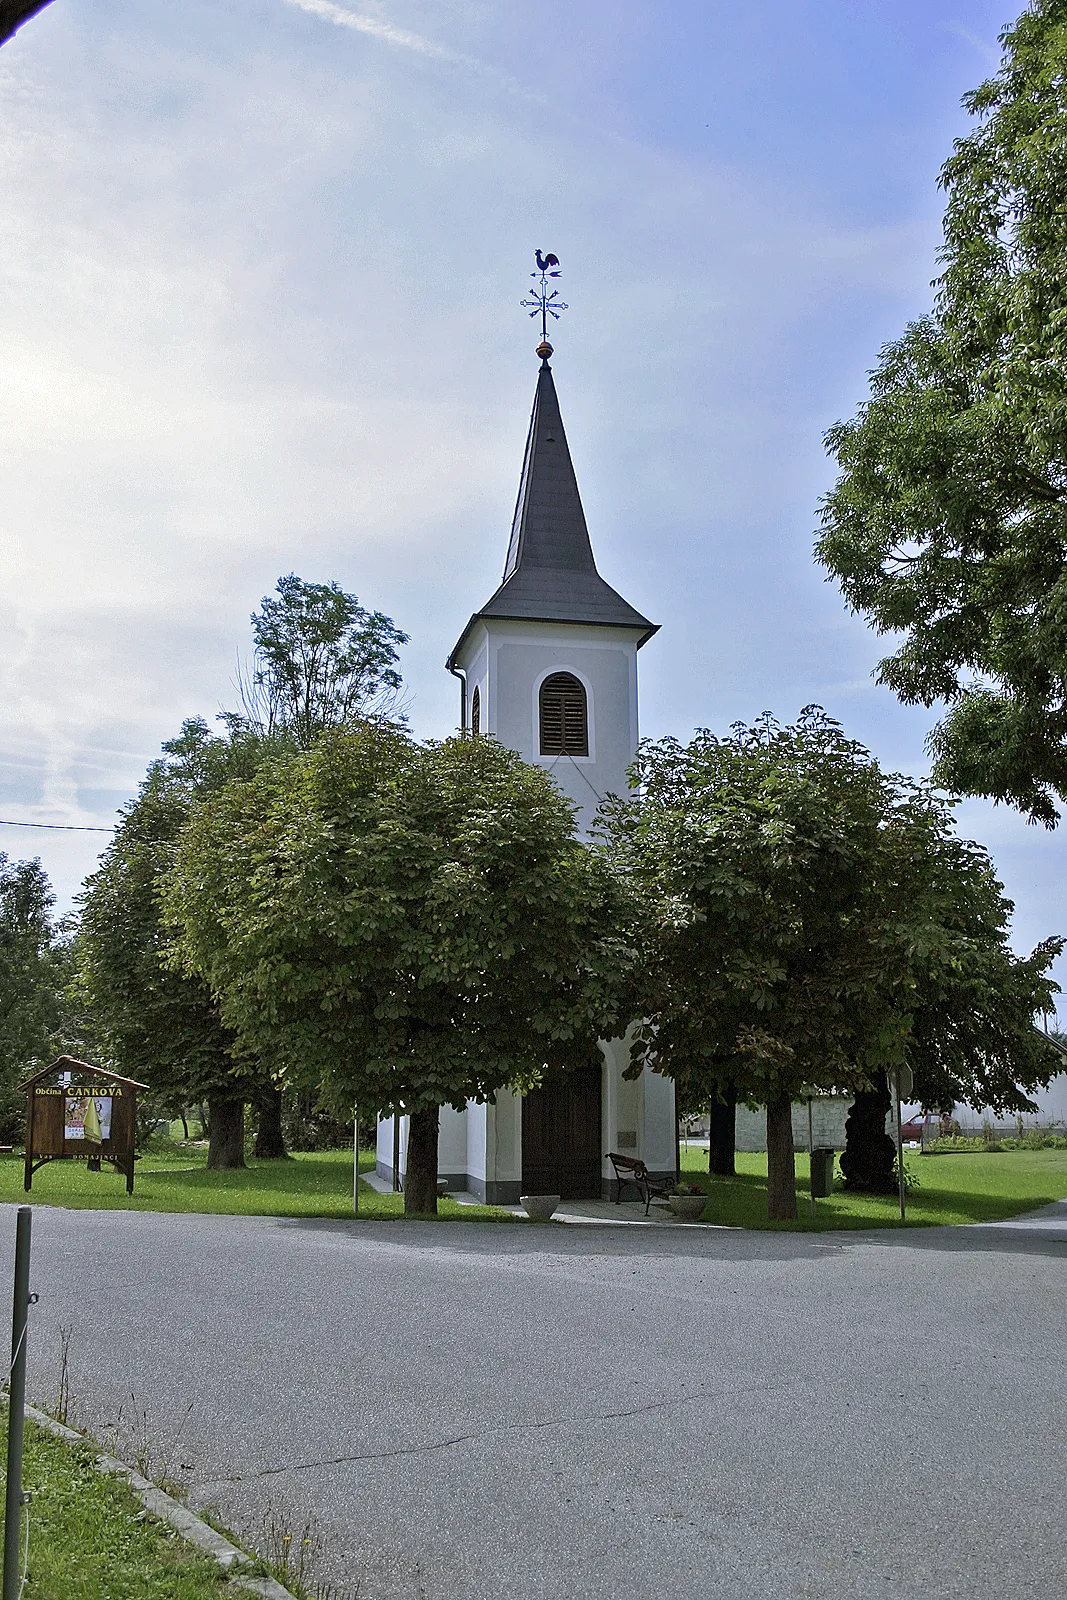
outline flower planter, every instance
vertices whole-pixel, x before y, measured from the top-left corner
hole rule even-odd
[[[667,1195],[668,1205],[675,1216],[683,1220],[696,1220],[700,1218],[707,1204],[707,1196],[703,1194]]]
[[[520,1202],[531,1220],[547,1222],[551,1218],[561,1199],[559,1194],[553,1195],[528,1195],[520,1196]]]

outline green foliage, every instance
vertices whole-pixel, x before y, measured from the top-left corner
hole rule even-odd
[[[1067,7],[1062,0],[1035,0],[1002,38],[1006,53],[1001,71],[964,101],[979,123],[955,148],[941,175],[948,196],[942,264],[934,310],[882,351],[869,399],[852,422],[836,424],[826,439],[843,472],[825,503],[818,553],[852,604],[882,632],[904,636],[898,650],[880,663],[879,678],[907,702],[949,701],[948,713],[932,736],[936,780],[945,787],[1009,802],[1051,827],[1067,790],[1067,107],[1063,88],[1067,63]]]
[[[409,639],[383,612],[369,612],[335,583],[313,585],[291,574],[278,580],[275,596],[264,596],[260,611],[251,617],[255,651],[251,682],[241,686],[249,725],[269,735],[284,731],[300,748],[309,748],[325,729],[348,726],[364,717],[393,709],[403,683],[398,668],[397,648]]]
[[[928,1105],[967,1099],[997,1107],[1030,1105],[1023,1093],[1059,1071],[1059,1056],[1031,1024],[1035,1011],[1049,1009],[1054,986],[1045,974],[1062,941],[1048,940],[1023,962],[1006,945],[1009,908],[982,849],[953,835],[950,807],[923,784],[888,774],[817,707],[808,707],[794,726],[781,728],[769,715],[723,739],[702,730],[687,747],[671,739],[643,745],[632,773],[639,797],[612,800],[603,812],[607,848],[639,900],[642,955],[632,1010],[647,1019],[636,1031],[635,1054],[678,1080],[688,1105],[727,1093],[731,1084],[751,1103],[866,1087],[898,1060],[913,1065],[917,1096]]]
[[[314,585],[289,574],[252,618],[256,657],[251,682],[242,686],[246,714],[224,713],[225,737],[213,735],[202,718],[189,719],[150,767],[138,797],[126,812],[97,872],[86,881],[76,946],[77,992],[97,1049],[122,1071],[149,1084],[156,1100],[175,1110],[196,1100],[252,1098],[282,1072],[270,1034],[261,1032],[254,1052],[239,1050],[205,981],[170,960],[171,931],[160,914],[159,886],[174,857],[178,836],[198,804],[205,798],[314,742],[325,728],[346,724],[371,705],[395,697],[401,687],[395,648],[407,639],[384,614],[368,612],[335,584]]]
[[[309,1151],[351,1149],[353,1140],[353,1125],[350,1117],[344,1120],[332,1116],[314,1093],[292,1091],[283,1096],[282,1122],[286,1149],[293,1151]],[[373,1124],[367,1131],[373,1134]],[[361,1118],[361,1139],[363,1134],[363,1126]]]
[[[127,809],[97,871],[86,880],[75,947],[78,994],[101,1055],[119,1071],[149,1085],[156,1102],[186,1104],[216,1096],[242,1098],[269,1080],[259,1061],[240,1056],[205,983],[167,965],[170,934],[161,917],[158,890],[161,877],[171,863],[179,835],[199,796],[222,787],[230,776],[253,772],[264,755],[260,741],[239,733],[226,740],[212,735],[201,718],[185,722],[180,737],[163,746],[163,756],[151,764],[138,796]]]
[[[1022,1150],[1067,1150],[1067,1136],[1031,1129],[1020,1138],[1012,1137],[997,1138],[991,1135],[978,1137],[955,1135],[940,1138],[927,1145],[925,1153],[930,1154],[957,1153],[964,1152],[993,1153]]]
[[[14,1091],[17,1083],[61,1053],[66,1017],[64,994],[68,976],[66,948],[50,917],[54,899],[49,881],[38,860],[12,862],[0,852],[0,1138],[6,1143],[21,1135],[26,1101]]]
[[[573,810],[547,775],[489,739],[458,739],[418,746],[395,724],[368,722],[350,731],[326,733],[312,750],[231,786],[197,806],[182,837],[164,893],[182,961],[218,995],[222,1017],[246,1050],[268,1052],[284,1063],[289,1085],[316,1088],[339,1118],[352,1109],[415,1112],[538,1082],[547,1066],[588,1059],[599,1036],[619,1026],[621,944],[612,934],[619,894],[604,863],[573,838]]]

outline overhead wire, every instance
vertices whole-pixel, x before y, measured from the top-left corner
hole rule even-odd
[[[46,823],[0,819],[0,826],[10,826],[43,829],[51,831],[75,831],[112,832],[116,831],[116,825],[107,826],[46,824]]]

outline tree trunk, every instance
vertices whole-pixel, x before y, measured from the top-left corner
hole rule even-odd
[[[258,1159],[281,1159],[287,1157],[282,1124],[282,1090],[273,1088],[264,1092],[258,1099],[258,1122],[254,1153]]]
[[[410,1115],[407,1149],[407,1161],[404,1185],[404,1214],[437,1214],[437,1199],[439,1107],[434,1106]]]
[[[840,1161],[845,1187],[856,1191],[878,1194],[895,1194],[897,1190],[895,1175],[896,1150],[894,1141],[885,1131],[887,1114],[892,1107],[888,1087],[883,1078],[875,1090],[862,1092],[857,1095],[845,1124],[846,1145]]]
[[[791,1100],[787,1097],[779,1097],[767,1105],[768,1198],[768,1216],[770,1220],[794,1220],[797,1215]]]
[[[189,1143],[189,1128],[186,1114],[183,1108],[179,1113],[179,1118],[181,1122],[183,1130],[183,1142]]]
[[[735,1174],[735,1153],[736,1095],[731,1081],[724,1099],[712,1099],[710,1104],[709,1125],[709,1173],[722,1176],[731,1176]]]
[[[210,1133],[207,1170],[223,1170],[244,1168],[244,1101],[209,1097],[208,1104]]]

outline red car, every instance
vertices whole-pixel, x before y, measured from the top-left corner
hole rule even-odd
[[[918,1113],[902,1123],[901,1132],[902,1141],[904,1144],[913,1143],[921,1144],[924,1124],[929,1120],[932,1124],[935,1119],[929,1119],[926,1114]]]

